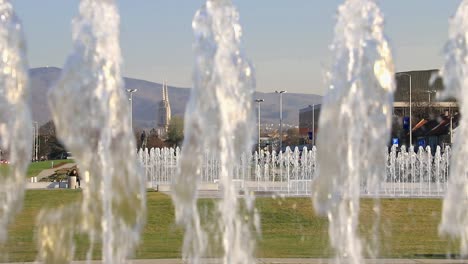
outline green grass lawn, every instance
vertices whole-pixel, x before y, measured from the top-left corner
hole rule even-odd
[[[378,249],[380,257],[402,258],[411,257],[425,257],[442,256],[449,252],[458,253],[458,243],[448,241],[438,236],[437,229],[440,220],[441,208],[441,199],[381,199],[381,221],[377,228],[381,233],[375,239],[372,234],[374,217],[372,213],[374,202],[368,199],[362,199],[361,224],[360,228],[362,236],[368,241],[378,241],[366,243]],[[258,246],[256,256],[269,258],[278,257],[309,257],[316,258],[333,256],[333,251],[329,248],[328,235],[328,224],[325,218],[316,216],[313,212],[310,198],[289,198],[285,199],[257,198],[256,205],[261,217],[262,234],[258,239]],[[6,256],[0,261],[33,261],[36,254],[36,246],[34,240],[34,228],[36,215],[42,207],[56,207],[81,199],[81,192],[74,190],[46,190],[44,191],[27,191],[25,200],[24,209],[18,216],[15,222],[10,228],[10,238],[8,243],[0,249],[0,256]],[[147,202],[148,214],[147,224],[142,235],[142,242],[137,251],[136,258],[179,258],[182,238],[182,232],[174,223],[174,211],[170,196],[155,192],[148,192]],[[214,207],[214,201],[209,199],[201,199],[199,205],[204,219],[209,218]],[[86,239],[80,239],[77,248],[77,258],[84,258],[86,243]]]
[[[26,174],[28,178],[31,177],[38,175],[41,171],[47,169],[51,169],[52,167],[52,163],[54,168],[58,168],[59,166],[64,164],[67,163],[72,163],[75,161],[70,159],[69,159],[66,159],[62,160],[52,160],[36,162],[33,162],[29,164],[28,169]],[[9,166],[8,164],[0,164],[0,173],[3,174],[8,172]]]

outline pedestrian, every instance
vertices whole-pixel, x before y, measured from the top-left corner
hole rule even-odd
[[[69,176],[74,176],[76,177],[76,181],[78,185],[78,188],[80,188],[80,177],[78,173],[77,169],[73,169],[69,174]]]
[[[80,181],[80,176],[77,170],[76,173],[76,179],[78,186],[78,188],[81,188]]]
[[[77,172],[76,169],[74,169],[69,172],[69,176],[77,176]]]

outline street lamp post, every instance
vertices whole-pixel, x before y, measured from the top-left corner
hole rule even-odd
[[[428,102],[430,105],[431,101],[431,95],[432,93],[436,93],[436,90],[426,90],[426,93],[428,93]]]
[[[39,136],[39,129],[38,122],[34,122],[35,139],[35,149],[34,147],[35,155],[35,161],[38,161],[39,143],[40,145]]]
[[[282,135],[283,137],[282,128],[282,94],[288,92],[284,90],[280,90],[282,91],[274,91],[280,95],[280,136],[279,134],[280,140],[280,152],[282,152]]]
[[[452,146],[453,142],[453,116],[451,113],[450,118],[450,143]]]
[[[137,89],[128,89],[126,90],[129,94],[130,108],[130,125],[132,132],[133,130],[133,93],[137,92]]]
[[[264,103],[264,99],[256,99],[255,102],[257,103],[258,107],[258,155],[260,155],[260,143],[261,131],[261,124],[260,120],[261,120],[260,110],[260,106],[263,101]]]
[[[409,118],[410,136],[410,147],[412,144],[412,78],[410,74],[406,73],[398,73],[398,75],[402,75],[410,77],[409,78],[409,113],[410,117]]]

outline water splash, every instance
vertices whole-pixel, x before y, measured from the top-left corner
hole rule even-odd
[[[444,82],[446,88],[441,97],[453,97],[457,99],[461,113],[461,119],[456,133],[455,133],[451,163],[448,189],[443,202],[442,221],[439,227],[439,232],[461,240],[461,255],[468,255],[468,168],[466,164],[468,157],[468,91],[466,87],[468,83],[468,50],[468,1],[464,0],[460,5],[455,15],[450,21],[449,40],[445,48],[445,63],[441,72]]]
[[[74,51],[67,61],[60,79],[50,94],[50,104],[59,137],[73,154],[77,162],[84,182],[83,201],[74,205],[78,210],[69,209],[56,212],[43,212],[39,218],[40,226],[39,230],[40,254],[39,258],[48,263],[62,263],[71,261],[73,253],[73,232],[77,231],[87,234],[92,244],[102,241],[102,255],[103,263],[123,263],[134,251],[138,243],[145,219],[145,193],[146,179],[137,163],[136,144],[130,124],[129,106],[123,91],[123,82],[120,71],[121,59],[119,43],[119,18],[118,11],[113,0],[81,0],[79,14],[73,22],[73,31]],[[87,255],[91,258],[92,247]]]
[[[252,111],[252,95],[254,86],[253,69],[240,51],[241,31],[238,14],[230,0],[209,0],[196,14],[192,24],[195,36],[195,57],[194,88],[188,105],[185,124],[185,139],[180,158],[180,170],[173,185],[174,191],[173,198],[176,208],[176,221],[186,228],[183,249],[183,257],[191,263],[200,263],[200,257],[207,251],[206,232],[200,228],[199,214],[196,206],[197,196],[197,184],[201,176],[202,160],[206,149],[219,157],[220,167],[220,187],[222,191],[222,200],[217,204],[220,217],[218,225],[221,233],[224,254],[223,263],[254,263],[253,253],[255,244],[247,223],[255,222],[255,216],[249,218],[245,221],[244,216],[240,217],[240,210],[237,198],[237,191],[232,182],[234,165],[243,152],[250,151],[254,125]],[[246,206],[249,213],[254,211],[252,198],[247,198]]]
[[[317,155],[319,168],[319,175],[313,184],[313,201],[316,211],[323,215],[327,215],[330,222],[329,229],[331,244],[336,251],[338,263],[362,263],[362,245],[357,233],[359,207],[360,185],[363,184],[368,194],[377,194],[380,174],[385,172],[385,152],[383,151],[390,136],[391,116],[394,86],[394,71],[390,48],[383,34],[383,16],[373,0],[347,0],[339,9],[334,41],[332,47],[334,62],[330,77],[330,89],[324,99],[320,123],[320,130]]]
[[[25,176],[32,149],[32,123],[30,111],[28,105],[29,95],[28,68],[26,60],[25,42],[22,30],[22,26],[15,14],[12,6],[8,0],[0,0],[0,121],[0,150],[3,157],[7,156],[10,164],[7,170],[0,170],[0,243],[6,242],[7,238],[7,229],[17,212],[21,210],[24,194]]]

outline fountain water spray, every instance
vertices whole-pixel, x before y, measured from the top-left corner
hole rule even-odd
[[[40,252],[39,259],[48,263],[63,263],[71,261],[73,257],[73,235],[75,231],[87,234],[91,243],[102,242],[102,263],[125,263],[128,256],[132,255],[140,239],[140,234],[145,222],[145,204],[146,180],[137,162],[136,145],[130,122],[130,109],[124,93],[120,70],[121,58],[119,43],[119,18],[118,11],[113,0],[81,0],[79,14],[73,22],[73,31],[74,51],[67,61],[60,79],[50,94],[50,104],[59,137],[73,154],[79,166],[80,173],[84,182],[83,201],[65,209],[54,212],[43,211],[39,217],[39,233]],[[92,245],[88,255],[91,259]]]
[[[464,0],[460,5],[455,15],[450,22],[449,36],[449,40],[445,48],[445,64],[440,74],[443,78],[446,89],[440,97],[453,97],[457,99],[461,112],[461,120],[459,126],[455,135],[451,162],[448,188],[443,202],[442,221],[439,227],[439,232],[461,240],[461,255],[468,255],[468,168],[465,163],[468,159],[468,89],[467,91],[468,79],[468,1]]]
[[[243,152],[250,151],[254,126],[252,108],[254,82],[253,69],[240,50],[241,30],[238,14],[230,0],[209,0],[196,14],[192,24],[195,36],[195,59],[194,86],[187,109],[185,125],[185,138],[179,162],[180,170],[174,182],[173,198],[176,209],[176,221],[185,228],[183,251],[183,257],[191,263],[200,263],[200,259],[206,252],[208,246],[205,231],[201,228],[197,206],[197,184],[201,177],[201,168],[206,149],[219,157],[220,167],[220,186],[222,193],[222,200],[218,203],[219,219],[218,225],[224,254],[223,263],[237,264],[255,263],[253,255],[255,243],[251,233],[249,223],[258,223],[252,198],[246,197],[247,215],[240,215],[237,191],[232,181],[234,167]]]
[[[338,9],[338,18],[332,50],[334,54],[334,62],[330,77],[330,88],[324,100],[320,122],[320,131],[317,150],[319,175],[313,183],[313,201],[316,211],[320,214],[328,216],[330,222],[329,229],[331,245],[336,250],[338,263],[362,263],[362,245],[357,233],[359,208],[360,187],[362,183],[368,194],[377,194],[379,179],[385,171],[385,148],[390,137],[391,117],[393,104],[394,72],[390,48],[383,34],[383,17],[378,7],[373,0],[348,0]]]
[[[310,183],[316,176],[317,165],[316,158],[316,150],[315,145],[310,151],[304,147],[300,154],[287,147],[285,152],[277,155],[275,151],[271,153],[262,150],[260,156],[256,151],[253,155],[245,152],[240,158],[240,163],[236,164],[236,170],[233,174],[234,183],[244,191],[277,192],[287,196],[310,195]],[[387,159],[386,170],[380,176],[380,195],[388,197],[443,197],[447,188],[447,179],[449,164],[450,148],[448,145],[443,151],[439,146],[435,149],[434,157],[429,146],[425,149],[420,149],[417,155],[411,147],[408,153],[405,146],[398,147],[395,145],[391,147],[389,154],[387,146],[382,150]],[[139,159],[145,168],[147,178],[151,180],[153,186],[159,185],[163,189],[173,182],[179,162],[179,149],[156,148],[149,151],[141,149],[139,153]],[[201,170],[199,181],[203,184],[212,184],[219,181],[220,164],[218,156],[212,155],[206,150],[200,166]],[[361,195],[369,196],[367,185],[361,184],[360,189]]]
[[[29,95],[28,70],[26,59],[25,42],[20,21],[16,16],[9,1],[5,0],[0,0],[0,93],[0,151],[2,156],[7,156],[10,163],[7,170],[0,170],[0,243],[6,242],[7,238],[7,230],[16,213],[21,211],[24,194],[25,176],[32,149],[32,122],[30,112],[28,105]]]

